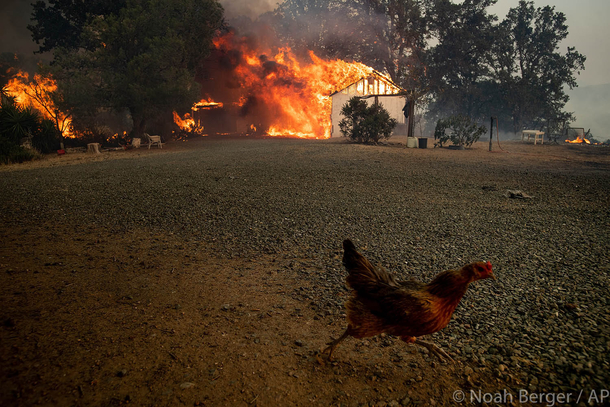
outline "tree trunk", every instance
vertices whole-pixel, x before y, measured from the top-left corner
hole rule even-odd
[[[415,100],[411,100],[409,108],[409,114],[407,126],[407,136],[410,137],[414,137],[414,114]]]
[[[142,117],[137,114],[137,112],[135,115],[133,109],[130,109],[132,117],[133,123],[133,137],[136,138],[142,138],[144,133],[146,130],[146,120]]]

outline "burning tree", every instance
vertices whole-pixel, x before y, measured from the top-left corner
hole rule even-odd
[[[30,80],[27,72],[20,71],[9,81],[4,90],[7,95],[12,97],[17,104],[34,109],[45,119],[52,121],[59,134],[63,137],[73,137],[71,129],[71,114],[59,109],[57,103],[61,101],[62,96],[57,90],[57,84],[50,74],[35,74],[33,80]]]
[[[111,108],[121,111],[127,108],[133,122],[134,136],[139,137],[145,132],[149,123],[160,116],[166,115],[171,120],[171,111],[186,109],[199,99],[199,86],[194,80],[197,68],[204,57],[208,54],[211,40],[222,24],[222,8],[216,0],[128,0],[124,7],[107,14],[90,17],[79,32],[79,43],[68,48],[55,48],[53,68],[60,85],[70,89],[66,96],[66,103],[76,108],[85,100],[87,105],[100,111]],[[54,7],[71,7],[57,3]]]
[[[276,9],[274,18],[281,38],[296,50],[297,54],[312,50],[322,57],[359,61],[381,72],[386,72],[394,82],[406,89],[413,89],[422,85],[425,78],[422,74],[422,51],[426,46],[426,39],[430,33],[425,2],[414,0],[390,0],[376,1],[372,0],[330,1],[308,0],[286,0]]]
[[[33,148],[43,153],[47,153],[58,148],[60,134],[53,121],[45,118],[33,107],[25,104],[20,104],[16,101],[16,97],[11,96],[6,87],[2,89],[0,109],[0,162],[4,163],[25,161],[34,158]]]

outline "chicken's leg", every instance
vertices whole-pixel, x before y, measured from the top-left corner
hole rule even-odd
[[[436,356],[442,361],[444,357],[445,358],[454,363],[454,361],[447,353],[437,346],[435,344],[419,340],[420,339],[416,339],[412,342],[415,344],[422,346],[426,348],[432,353]]]
[[[348,327],[342,336],[328,343],[328,347],[322,351],[322,354],[328,352],[328,360],[332,362],[332,354],[336,347],[345,339],[349,336],[350,336],[350,328]]]
[[[422,341],[414,337],[406,336],[400,337],[404,342],[409,343],[413,343],[422,346],[426,348],[443,362],[443,357],[454,363],[454,360],[445,352],[434,344],[428,342]]]

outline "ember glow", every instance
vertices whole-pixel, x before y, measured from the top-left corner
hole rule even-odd
[[[29,106],[38,112],[44,118],[53,121],[62,133],[64,137],[71,138],[77,137],[72,133],[70,117],[57,109],[52,99],[52,95],[57,89],[57,84],[50,76],[44,77],[36,73],[34,79],[30,81],[28,72],[19,71],[8,83],[5,88],[9,96],[14,97],[16,102],[20,105]]]
[[[208,80],[202,82],[202,90],[231,108],[235,111],[235,132],[246,133],[256,129],[258,133],[273,136],[308,138],[329,138],[331,133],[331,94],[374,72],[372,68],[360,63],[351,63],[339,60],[323,60],[311,52],[302,61],[288,48],[273,49],[253,45],[256,41],[230,33],[215,39],[212,58],[216,58],[218,68],[208,71]],[[202,120],[201,124],[207,126],[206,122]]]

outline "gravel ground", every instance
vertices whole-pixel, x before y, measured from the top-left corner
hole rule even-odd
[[[439,272],[479,260],[491,260],[498,280],[474,283],[463,299],[448,328],[432,336],[434,341],[458,359],[479,367],[492,366],[500,378],[525,384],[533,391],[607,389],[610,384],[609,244],[610,240],[610,149],[590,146],[536,146],[514,142],[502,146],[511,153],[489,153],[484,142],[467,151],[405,149],[397,145],[363,146],[334,141],[312,141],[271,139],[210,139],[138,153],[131,159],[91,161],[69,165],[3,168],[0,177],[0,205],[2,222],[8,227],[49,221],[75,225],[102,225],[119,234],[142,226],[206,242],[223,258],[250,258],[270,254],[282,259],[282,264],[298,272],[313,288],[293,291],[292,297],[305,300],[318,315],[342,317],[345,273],[341,265],[341,241],[350,237],[368,258],[402,278],[432,279]],[[514,199],[507,197],[507,190],[521,190],[532,198]]]

